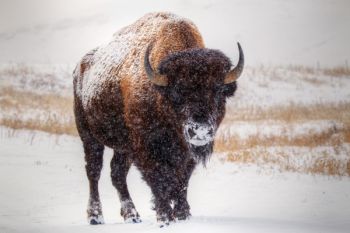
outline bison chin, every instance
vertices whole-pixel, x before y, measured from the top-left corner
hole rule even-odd
[[[184,124],[184,135],[188,145],[189,145],[189,149],[191,154],[196,161],[201,163],[205,165],[213,150],[213,143],[215,131],[213,124],[207,123],[201,123],[190,120]]]
[[[202,163],[204,167],[205,165],[206,167],[206,162],[208,161],[213,150],[213,142],[211,142],[203,146],[197,146],[190,144],[189,143],[189,148],[192,156],[194,160],[198,163]]]

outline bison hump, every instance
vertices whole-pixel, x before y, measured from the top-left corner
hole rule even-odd
[[[110,82],[119,82],[125,79],[133,85],[140,85],[149,81],[146,77],[143,67],[143,59],[144,53],[148,45],[157,41],[166,41],[165,43],[157,45],[163,49],[156,49],[153,54],[154,60],[151,56],[151,63],[159,63],[160,59],[165,56],[168,51],[174,51],[182,49],[177,39],[173,44],[170,38],[183,38],[183,35],[178,35],[177,25],[187,24],[195,33],[199,35],[199,44],[202,44],[202,40],[196,28],[192,22],[188,20],[171,13],[151,13],[144,16],[132,24],[123,28],[114,34],[110,42],[99,47],[95,52],[93,56],[94,64],[83,75],[81,87],[81,93],[83,105],[86,106],[91,102],[91,100],[101,94],[104,88],[108,87]],[[182,42],[183,46],[189,46]],[[174,31],[170,28],[168,27],[174,27]],[[165,34],[164,31],[169,32]],[[151,64],[155,67],[157,65]]]

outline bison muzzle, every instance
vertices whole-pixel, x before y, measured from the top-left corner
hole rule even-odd
[[[158,221],[163,225],[177,219],[181,221],[190,217],[190,207],[187,201],[187,188],[192,172],[198,163],[205,163],[212,153],[215,133],[224,116],[226,99],[234,95],[237,79],[241,74],[244,63],[243,51],[238,43],[239,60],[233,69],[230,59],[220,51],[205,48],[202,38],[196,27],[191,21],[169,13],[152,13],[146,15],[131,25],[124,28],[114,34],[110,42],[91,51],[82,58],[74,72],[74,110],[77,128],[84,147],[87,177],[89,181],[90,195],[87,212],[90,224],[103,224],[103,218],[98,186],[103,160],[104,146],[112,148],[114,153],[110,166],[112,182],[116,188],[121,202],[121,214],[127,222],[141,222],[127,187],[126,178],[131,165],[136,166],[151,189]]]

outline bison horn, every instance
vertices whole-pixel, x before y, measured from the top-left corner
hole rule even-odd
[[[155,71],[153,70],[149,60],[150,51],[152,48],[152,44],[150,44],[147,48],[144,59],[144,66],[148,77],[153,84],[160,86],[167,86],[168,84],[168,80],[166,76],[165,75],[161,75],[157,72],[153,72]]]
[[[239,60],[235,68],[230,71],[229,72],[226,76],[224,80],[224,83],[227,84],[231,83],[237,80],[240,76],[242,72],[244,65],[244,55],[242,49],[240,45],[240,43],[236,43],[238,44],[239,54]]]

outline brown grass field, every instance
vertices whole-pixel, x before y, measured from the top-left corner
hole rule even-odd
[[[73,98],[70,97],[46,94],[38,94],[26,91],[19,91],[12,88],[4,88],[0,90],[0,109],[4,112],[10,112],[0,119],[0,125],[15,129],[21,129],[38,130],[55,134],[60,134],[77,135],[73,114]],[[31,111],[37,112],[41,112],[28,118],[23,118],[23,115]]]
[[[214,150],[219,154],[223,154],[223,160],[238,163],[256,164],[262,167],[276,167],[282,171],[289,171],[316,174],[350,176],[350,100],[331,104],[316,103],[305,105],[290,103],[284,105],[265,108],[257,106],[247,106],[232,110],[230,107],[223,122],[223,127],[228,126],[236,122],[245,122],[253,125],[272,122],[289,127],[296,124],[301,124],[314,121],[332,121],[337,122],[337,126],[326,127],[316,132],[310,131],[300,135],[291,135],[288,131],[271,135],[265,135],[259,132],[243,139],[235,134],[222,136],[219,132],[216,138]],[[38,93],[34,91],[24,90],[17,88],[0,86],[0,108],[1,112],[0,125],[14,129],[38,130],[54,134],[64,134],[77,136],[73,113],[73,98],[69,96],[46,93]],[[309,73],[319,72],[337,77],[350,76],[349,68],[339,67],[329,69],[317,70],[312,68],[300,66],[291,66],[287,68],[294,72]],[[15,72],[34,73],[30,68],[23,68],[19,70],[6,70],[6,75],[11,75]],[[319,148],[331,148],[328,150],[319,150]],[[0,75],[5,75],[3,70]],[[260,72],[265,69],[260,68]]]

